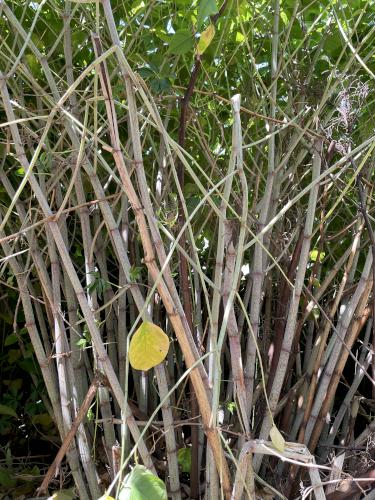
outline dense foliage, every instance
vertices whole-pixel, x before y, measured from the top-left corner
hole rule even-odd
[[[63,489],[67,498],[97,499],[103,494],[124,499],[133,487],[133,498],[265,498],[334,498],[342,478],[367,478],[360,483],[348,479],[350,499],[372,486],[368,477],[374,469],[375,329],[373,325],[375,239],[373,229],[374,144],[375,12],[371,0],[317,1],[175,0],[25,1],[0,0],[0,325],[0,498],[20,498]],[[129,343],[140,325],[143,337],[129,363]],[[60,448],[60,460],[47,471]]]

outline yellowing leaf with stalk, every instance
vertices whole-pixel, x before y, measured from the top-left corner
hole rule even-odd
[[[137,330],[130,341],[129,352],[129,358],[130,364],[134,369],[139,370],[146,371],[161,363],[165,358],[168,352],[169,346],[169,340],[167,336],[160,327],[150,322],[143,322],[141,326]]]
[[[278,429],[274,423],[270,431],[270,437],[273,445],[278,451],[283,452],[285,448],[285,441],[283,437]]]
[[[202,55],[204,52],[208,47],[212,41],[214,37],[215,33],[215,28],[213,24],[210,24],[206,30],[202,32],[202,33],[197,46],[196,53],[198,55]]]

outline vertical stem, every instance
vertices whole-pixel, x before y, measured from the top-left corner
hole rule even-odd
[[[316,206],[318,197],[319,184],[313,182],[320,176],[322,142],[318,139],[314,145],[312,172],[312,178],[313,186],[310,191],[304,231],[304,237],[292,296],[290,301],[289,312],[284,334],[283,342],[278,364],[269,397],[270,408],[273,413],[276,408],[283,384],[287,368],[292,345],[299,307],[301,294],[305,276],[308,260]],[[264,419],[260,433],[260,439],[267,439],[272,425],[271,419]],[[258,455],[254,461],[254,467],[257,471],[261,463],[262,456]]]
[[[29,165],[16,123],[7,88],[3,75],[0,72],[0,79],[1,93],[4,106],[8,121],[13,123],[10,126],[17,155],[18,158],[25,171],[29,170],[29,183],[40,205],[44,215],[49,220],[48,225],[60,254],[61,259],[67,273],[74,289],[85,319],[100,360],[102,364],[114,395],[121,407],[125,407],[124,394],[113,369],[110,363],[99,332],[81,284],[60,231],[59,225],[53,218],[53,214],[33,173],[29,169]],[[140,453],[145,464],[152,470],[154,469],[148,450],[143,440],[139,440],[140,433],[131,412],[130,408],[128,408],[128,418],[127,422],[135,440],[138,444]]]
[[[101,64],[100,76],[109,120],[112,145],[112,153],[122,181],[124,189],[132,206],[144,249],[144,261],[157,287],[158,291],[174,329],[185,358],[188,368],[192,367],[199,358],[195,357],[196,348],[195,344],[191,345],[191,331],[187,331],[182,321],[185,315],[181,316],[177,309],[175,301],[166,285],[156,264],[154,248],[162,255],[166,253],[161,241],[157,244],[151,239],[148,224],[155,229],[155,218],[145,182],[142,159],[136,161],[137,171],[142,173],[138,179],[138,183],[143,185],[141,189],[142,205],[132,183],[121,152],[118,135],[116,114],[111,96],[111,90],[105,64]],[[216,467],[221,474],[225,496],[229,498],[231,489],[229,471],[227,463],[217,431],[212,425],[211,412],[206,390],[199,368],[194,367],[190,374],[193,382],[201,412],[208,440],[214,454]],[[127,69],[125,81],[132,104],[131,109],[131,126],[134,154],[136,158],[142,158],[137,116],[132,87]],[[110,9],[109,17],[111,24],[115,29],[113,15],[107,0],[105,0],[106,12]],[[95,48],[100,50],[100,41],[94,37]],[[120,61],[125,62],[119,55],[123,55],[120,49],[118,53]],[[148,212],[147,222],[144,214]],[[165,261],[164,272],[167,265]],[[202,363],[198,365],[202,368]]]
[[[260,235],[254,250],[254,257],[252,269],[252,292],[250,310],[250,319],[251,325],[255,339],[257,339],[259,331],[259,325],[262,302],[262,291],[264,279],[263,258],[263,248],[264,236]],[[274,125],[271,119],[270,126],[270,137],[268,143],[268,171],[264,195],[262,199],[261,208],[258,225],[258,232],[262,231],[266,224],[271,203],[275,172],[275,144]],[[277,78],[276,80],[278,61],[279,33],[280,1],[275,0],[274,5],[274,14],[272,40],[271,71],[271,80],[272,84],[270,108],[270,117],[275,118],[276,114],[277,92]],[[251,334],[248,338],[246,350],[245,377],[245,382],[247,393],[248,414],[250,415],[252,410],[252,403],[254,387],[254,379],[256,356],[256,347]]]

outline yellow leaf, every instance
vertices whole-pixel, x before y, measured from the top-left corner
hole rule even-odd
[[[116,500],[113,497],[106,494],[104,495],[97,500]]]
[[[206,30],[202,32],[202,33],[197,46],[196,52],[198,55],[202,55],[206,49],[207,49],[215,35],[215,29],[214,25],[210,24]]]
[[[245,36],[240,32],[237,32],[236,35],[236,42],[240,43],[244,41],[245,40]]]
[[[275,425],[273,425],[270,432],[270,437],[274,447],[278,450],[278,451],[283,452],[285,448],[285,441],[283,437],[280,432]]]
[[[169,346],[169,339],[162,329],[150,322],[144,322],[138,329],[133,336],[130,342],[129,351],[129,360],[132,367],[138,370],[146,371],[161,363],[165,358],[168,352]]]

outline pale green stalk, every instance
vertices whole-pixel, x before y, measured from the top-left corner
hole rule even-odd
[[[239,114],[239,104],[238,109],[234,109],[234,123],[232,135],[232,149],[227,172],[227,179],[224,185],[223,195],[220,208],[220,216],[218,222],[217,240],[214,276],[214,286],[211,310],[212,318],[209,341],[209,350],[213,353],[209,358],[208,374],[209,378],[209,382],[213,389],[212,412],[213,424],[216,425],[220,391],[221,375],[221,368],[220,363],[221,353],[221,349],[218,345],[219,322],[219,311],[222,300],[222,286],[224,263],[224,254],[226,234],[227,216],[226,218],[227,207],[232,189],[233,175],[239,154],[242,154],[242,141],[240,147],[238,143],[238,133],[241,138],[241,129],[238,123],[237,114]],[[209,476],[208,484],[209,488],[207,494],[212,498],[218,497],[219,485],[215,466],[208,450],[207,461],[208,465],[207,472]],[[233,108],[236,107],[233,100]]]
[[[252,289],[250,305],[250,319],[255,338],[258,338],[260,316],[262,301],[262,290],[264,278],[263,259],[263,237],[260,233],[258,242],[254,249],[254,254],[252,267],[251,271],[252,275]],[[265,191],[262,199],[257,231],[261,233],[267,222],[269,209],[271,204],[275,173],[275,144],[274,125],[271,121],[270,126],[270,137],[268,143],[268,170]],[[274,7],[274,16],[272,40],[271,71],[272,86],[271,91],[270,114],[271,118],[275,118],[276,114],[277,84],[277,80],[276,76],[278,64],[279,31],[280,4],[279,0],[275,0]],[[249,336],[246,347],[245,376],[245,383],[247,395],[247,412],[250,417],[252,409],[252,401],[253,397],[256,353],[256,348],[251,336]]]
[[[52,219],[52,212],[35,178],[29,163],[26,157],[18,130],[17,125],[11,125],[11,130],[18,158],[21,164],[29,174],[29,183],[40,205],[45,217],[49,219],[48,225],[60,254],[61,259],[74,289],[85,319],[100,360],[103,364],[104,370],[112,389],[114,396],[118,400],[119,405],[123,407],[125,403],[123,390],[119,384],[117,377],[110,363],[99,332],[83,289],[69,255],[69,251],[66,247],[57,222]],[[3,80],[1,90],[2,98],[8,121],[13,121],[15,119],[13,110],[10,104],[9,96],[6,85]],[[140,453],[144,462],[152,470],[154,469],[144,442],[140,441]],[[133,418],[128,416],[128,424],[135,440],[139,439],[139,431]]]
[[[295,280],[294,288],[290,302],[289,311],[283,339],[282,346],[276,371],[269,397],[271,412],[275,411],[280,395],[285,377],[296,324],[302,290],[309,256],[311,235],[312,233],[318,196],[319,185],[315,183],[314,187],[310,191],[309,199],[305,222],[304,235],[297,272]],[[320,176],[321,162],[321,155],[322,145],[320,141],[317,141],[314,147],[312,173],[312,183]],[[263,422],[260,433],[260,439],[267,439],[271,428],[273,424],[272,420],[266,418]],[[261,464],[262,456],[258,455],[254,461],[254,468],[257,472]]]
[[[169,401],[169,398],[163,407],[163,417],[165,429],[165,439],[168,456],[169,457],[168,464],[172,495],[175,500],[181,500],[180,488],[175,436],[173,426],[173,417]],[[112,146],[118,155],[124,169],[125,163],[121,151],[115,108],[112,103],[109,75],[105,64],[104,63],[99,74],[103,92],[106,102],[106,108],[110,122],[109,129],[111,137]],[[130,114],[131,127],[132,133],[132,142],[136,164],[136,171],[139,171],[138,161],[142,162],[142,150],[137,123],[132,123],[133,116]],[[159,383],[159,389],[161,397],[165,396],[168,392],[167,382],[164,365],[159,365],[156,369],[157,378]],[[143,192],[141,188],[141,196],[145,207],[145,201],[149,203],[149,208],[151,212],[149,215],[149,222],[154,217],[150,200],[145,198],[145,188],[147,191],[147,185],[144,186]],[[100,41],[98,37],[93,36],[95,50],[97,55],[100,48]],[[143,181],[147,182],[143,171],[142,176],[138,178],[139,184]],[[144,312],[144,318],[146,319],[148,315]],[[144,308],[140,308],[141,315]],[[129,108],[131,108],[130,101]]]
[[[139,133],[139,124],[134,92],[134,88],[131,79],[132,73],[123,54],[120,41],[117,32],[112,10],[108,0],[104,0],[103,5],[106,18],[112,41],[116,50],[125,84],[128,101],[130,126],[135,166],[140,192],[142,202],[150,229],[152,240],[161,266],[163,266],[166,260],[166,253],[160,235],[153,211],[144,170],[142,154],[142,148]],[[168,265],[164,272],[164,279],[184,327],[189,344],[196,360],[199,355],[191,332],[174,282],[171,275],[171,272]],[[201,374],[202,380],[208,391],[208,384],[207,375],[203,366],[199,366],[199,370]]]

